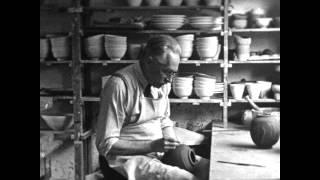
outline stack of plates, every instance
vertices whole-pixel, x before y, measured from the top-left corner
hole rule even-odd
[[[154,27],[158,29],[165,30],[176,30],[180,28],[184,25],[185,19],[185,15],[153,15],[151,19],[151,25]]]
[[[214,89],[215,94],[222,93],[223,93],[224,87],[224,83],[222,82],[218,82],[220,83],[216,83],[215,86],[215,91]]]
[[[207,30],[212,29],[217,30],[221,30],[221,29],[223,22],[222,23],[223,19],[224,18],[220,17],[216,18],[211,16],[192,16],[194,17],[189,17],[189,23],[192,27],[196,29]]]

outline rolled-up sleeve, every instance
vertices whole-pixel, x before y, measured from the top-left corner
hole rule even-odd
[[[161,120],[161,127],[162,129],[168,127],[173,127],[174,125],[173,121],[170,118],[171,111],[170,110],[170,105],[169,96],[171,89],[171,84],[169,83],[167,84],[163,87],[163,91],[165,95],[166,99],[166,105],[165,109],[166,107],[165,115]]]
[[[101,93],[100,109],[97,122],[96,132],[97,134],[96,145],[100,155],[106,156],[114,144],[119,140],[120,134],[121,129],[125,119],[126,90],[124,82],[120,78],[116,77],[111,77],[105,85]]]

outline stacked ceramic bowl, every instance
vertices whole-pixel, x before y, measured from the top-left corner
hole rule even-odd
[[[222,94],[224,91],[224,83],[222,82],[218,82],[220,83],[216,82],[215,87],[214,94]]]
[[[194,35],[192,34],[189,34],[185,35],[177,36],[176,39],[178,42],[180,46],[182,51],[181,56],[181,61],[185,61],[189,59],[191,56],[193,52],[193,47]]]
[[[214,24],[214,17],[210,16],[193,16],[188,18],[190,26],[196,29],[206,30],[211,29],[213,28]]]
[[[184,25],[185,19],[185,15],[153,15],[151,19],[151,26],[161,30],[176,30],[180,28]]]
[[[65,60],[69,58],[71,54],[70,44],[70,40],[69,36],[65,36],[61,37],[51,37],[50,40],[51,43],[53,56],[59,61]]]
[[[104,35],[97,35],[89,37],[84,40],[84,46],[86,55],[89,59],[96,60],[100,59],[104,54]]]
[[[173,89],[174,94],[180,98],[182,99],[186,99],[192,94],[193,86],[193,76],[188,76],[180,77],[178,76],[174,78],[172,83]]]
[[[196,95],[202,99],[210,99],[211,95],[212,97],[215,91],[216,79],[214,76],[196,76],[194,82],[194,90],[196,94]]]
[[[122,60],[120,59],[123,58],[127,50],[127,37],[122,36],[110,35],[105,35],[105,49],[106,53],[111,60],[116,61]]]
[[[219,44],[218,38],[215,36],[211,36],[209,37],[205,37],[197,38],[196,41],[196,49],[201,59],[207,61],[218,60],[221,48]]]
[[[40,62],[43,62],[47,57],[49,53],[49,40],[45,38],[40,38]]]

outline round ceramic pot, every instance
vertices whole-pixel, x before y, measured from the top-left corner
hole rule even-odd
[[[248,25],[248,20],[246,19],[235,19],[231,22],[233,23],[231,24],[233,28],[238,29],[243,29],[247,27]]]
[[[141,6],[142,2],[142,0],[127,0],[127,2],[128,6],[133,7],[137,7]]]
[[[172,166],[176,166],[182,169],[186,170],[190,172],[193,172],[196,162],[196,155],[195,153],[189,146],[185,145],[179,145],[176,149],[166,152],[162,159],[163,164],[167,164]]]
[[[156,7],[160,6],[162,0],[144,0],[145,4],[148,6],[152,7]]]
[[[253,141],[259,148],[267,149],[268,148],[272,148],[273,145],[277,143],[280,137],[280,119],[278,115],[272,115],[260,114],[251,122],[250,134]]]

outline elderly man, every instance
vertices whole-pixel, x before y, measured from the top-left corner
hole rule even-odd
[[[202,179],[185,170],[164,164],[160,160],[163,153],[171,149],[175,149],[179,144],[173,128],[173,123],[170,119],[170,105],[168,96],[170,92],[172,79],[178,70],[180,59],[181,50],[179,45],[175,39],[170,36],[165,35],[161,35],[150,39],[144,49],[139,62],[116,72],[108,81],[102,91],[100,109],[97,126],[97,138],[96,145],[100,155],[107,159],[108,165],[129,180],[195,180]]]

